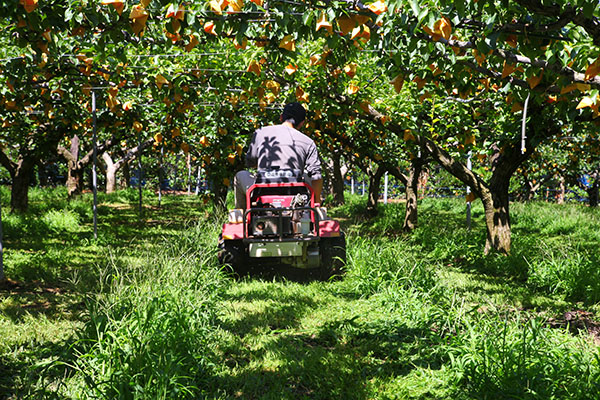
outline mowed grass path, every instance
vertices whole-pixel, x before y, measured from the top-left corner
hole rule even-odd
[[[83,398],[94,397],[117,398],[381,399],[590,398],[590,393],[600,393],[600,367],[596,340],[600,274],[597,270],[600,221],[597,211],[574,205],[535,204],[513,204],[514,247],[511,257],[481,256],[485,234],[480,207],[475,207],[473,230],[464,228],[463,201],[424,199],[420,208],[420,226],[411,236],[400,233],[403,211],[401,204],[382,206],[380,216],[373,220],[363,218],[363,198],[350,196],[347,205],[331,211],[343,221],[348,243],[348,267],[343,277],[327,282],[291,282],[283,276],[252,276],[236,279],[217,267],[215,257],[220,218],[193,196],[168,196],[160,209],[149,193],[142,223],[137,216],[135,193],[126,192],[102,199],[98,241],[92,240],[88,197],[68,205],[40,192],[29,217],[8,216],[7,274],[16,281],[0,293],[0,398]]]

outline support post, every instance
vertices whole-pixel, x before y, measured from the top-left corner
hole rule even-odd
[[[467,201],[466,220],[467,227],[470,231],[471,227],[472,211],[472,206],[471,201]],[[472,153],[473,152],[469,151],[467,161],[467,169],[471,170],[472,168],[472,163],[471,159]],[[470,186],[466,186],[466,192],[467,198],[471,192],[471,190]]]
[[[525,101],[524,105],[522,123],[522,128],[521,149],[521,153],[525,155],[526,149],[526,124],[528,105],[530,98],[530,93],[528,93],[528,95]]]
[[[198,195],[200,190],[201,171],[201,169],[200,165],[198,165],[198,169],[196,183],[195,195]]]
[[[188,152],[187,157],[187,166],[188,170],[187,185],[187,193],[188,195],[191,194],[191,179],[192,175],[191,158],[191,153]]]
[[[366,195],[365,194],[365,181],[363,177],[362,186],[362,196]]]
[[[96,103],[96,95],[94,90],[92,90],[92,103],[93,125],[93,153],[92,176],[93,202],[93,222],[94,238],[97,239],[97,170],[96,172],[97,164],[97,126]]]
[[[386,204],[388,203],[388,173],[386,170],[384,177],[384,197],[383,201],[385,205]]]
[[[354,175],[352,173],[351,178],[351,193],[353,196],[354,192],[354,183],[355,183],[354,179]]]
[[[138,147],[140,150],[138,153],[138,181],[139,203],[139,219],[141,222],[143,217],[142,200],[142,176],[143,178],[142,166],[141,155],[142,157],[141,136],[141,131],[138,131],[137,135],[138,143]]]
[[[159,175],[158,196],[158,207],[161,207],[162,194],[163,174],[163,165],[164,149],[164,145],[161,145],[161,150],[159,160]]]
[[[0,283],[5,280],[4,268],[3,261],[3,228],[2,221],[1,208],[1,204],[0,207]]]

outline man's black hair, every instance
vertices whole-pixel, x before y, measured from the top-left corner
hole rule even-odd
[[[298,127],[306,118],[306,111],[302,105],[296,102],[286,104],[283,110],[282,115],[282,119],[285,123],[285,121],[290,121],[294,127]]]

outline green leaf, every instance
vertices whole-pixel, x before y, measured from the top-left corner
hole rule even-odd
[[[67,21],[67,22],[71,20],[74,14],[72,9],[71,8],[67,8],[65,11],[65,21]]]
[[[425,18],[426,17],[428,16],[429,12],[429,10],[425,8],[421,10],[418,16],[419,26]]]
[[[455,0],[454,3],[459,16],[464,17],[465,13],[465,5],[464,0]]]
[[[599,5],[597,0],[589,1],[589,0],[584,3],[583,8],[583,14],[588,18],[592,19],[594,15],[593,16],[595,8]]]
[[[497,32],[495,33],[494,33],[485,38],[485,42],[487,46],[488,46],[492,49],[495,49],[497,46],[497,39],[499,38],[500,34],[501,33]]]
[[[309,25],[311,24],[314,17],[314,12],[310,11],[303,13],[303,24],[305,25]]]
[[[418,0],[411,0],[411,2],[410,4],[414,14],[418,18],[421,12],[421,8]]]
[[[481,40],[477,42],[477,50],[482,54],[486,54],[489,52],[490,48],[486,43],[486,42]]]

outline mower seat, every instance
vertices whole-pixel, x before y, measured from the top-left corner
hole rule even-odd
[[[302,171],[298,170],[288,169],[272,169],[270,170],[258,170],[256,177],[256,183],[278,183],[299,182],[303,182],[303,175]]]
[[[252,195],[253,201],[263,195],[291,195],[293,196],[299,193],[308,194],[308,189],[303,186],[290,186],[280,185],[280,184],[304,182],[302,171],[298,170],[284,169],[275,169],[273,170],[258,170],[256,177],[256,184],[279,184],[271,187],[260,187],[253,190]]]

